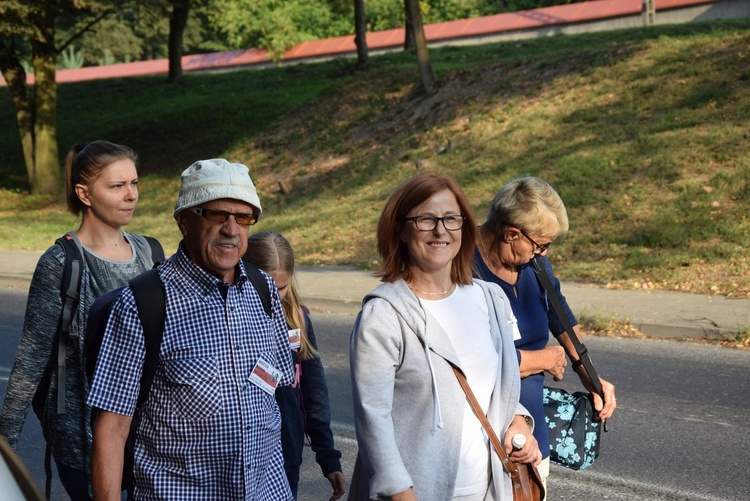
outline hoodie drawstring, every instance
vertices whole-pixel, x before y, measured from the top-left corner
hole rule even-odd
[[[425,341],[424,350],[431,376],[432,387],[434,398],[432,431],[435,431],[436,421],[438,428],[444,428],[444,424],[440,404],[438,387],[429,346]]]

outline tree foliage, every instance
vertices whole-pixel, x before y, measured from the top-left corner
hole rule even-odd
[[[321,0],[215,0],[206,14],[212,25],[224,38],[230,47],[247,48],[252,47],[266,49],[273,58],[278,59],[290,48],[303,41],[345,35],[353,33],[353,24],[351,8],[345,9],[343,4]]]
[[[355,2],[351,0],[215,0],[206,11],[210,24],[223,38],[230,47],[239,48],[255,47],[268,50],[272,57],[279,59],[283,53],[298,43],[308,40],[355,34],[354,13]],[[421,0],[419,6],[424,23],[430,23],[491,14],[497,11],[497,2],[485,0]],[[392,0],[366,0],[364,11],[366,31],[377,31],[405,27],[404,2]]]
[[[242,48],[256,47],[268,50],[272,56],[278,59],[284,52],[296,44],[306,40],[353,34],[356,30],[354,24],[354,3],[350,0],[216,0],[210,4],[206,12],[211,25],[231,47]],[[510,11],[571,2],[570,0],[420,0],[419,6],[424,24],[488,15]],[[394,0],[366,0],[365,5],[365,25],[367,31],[377,31],[405,27],[404,3]]]
[[[111,6],[103,2],[78,0],[37,1],[25,0],[4,0],[0,5],[0,70],[8,85],[15,110],[31,193],[42,194],[62,194],[63,180],[58,153],[56,124],[57,102],[57,88],[55,73],[58,56],[81,35],[82,31],[73,32],[66,40],[57,41],[56,36],[58,23],[85,14],[89,21],[84,29],[101,20]],[[34,70],[35,84],[32,90],[27,84],[23,59],[29,59]]]
[[[93,65],[102,64],[108,54],[112,62],[125,62],[141,60],[144,54],[145,40],[137,35],[132,17],[121,14],[113,13],[83,35],[80,42],[81,52],[87,65]],[[159,36],[160,23],[156,22],[153,26],[152,32]],[[80,28],[80,24],[76,24],[74,28]]]
[[[499,12],[497,2],[485,0],[421,0],[418,5],[422,15],[422,19],[425,24],[489,15]],[[368,31],[378,31],[403,27],[405,22],[405,11],[403,2],[388,0],[367,0],[366,5],[366,22]]]
[[[67,65],[75,58],[77,65],[80,58],[89,63],[139,59],[143,56],[147,41],[162,38],[161,44],[165,51],[166,37],[159,27],[168,25],[163,18],[173,4],[170,0],[3,0],[0,4],[0,70],[8,85],[15,110],[30,190],[34,194],[62,194],[64,185],[57,142],[57,97],[56,68],[63,53],[68,55]],[[177,59],[182,55],[182,35],[185,29],[187,15],[179,22],[180,34],[169,42]],[[34,86],[27,85],[27,68],[34,69]],[[79,42],[83,48],[79,53],[72,48],[74,42]],[[183,6],[192,0],[179,0]]]

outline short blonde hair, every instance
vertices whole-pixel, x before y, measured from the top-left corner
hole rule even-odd
[[[485,224],[486,228],[496,235],[500,234],[505,226],[514,226],[529,235],[556,238],[567,233],[569,227],[569,223],[566,209],[558,193],[544,180],[531,176],[527,176],[510,181],[498,191],[491,203]]]

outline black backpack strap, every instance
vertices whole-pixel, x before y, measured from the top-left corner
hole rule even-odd
[[[166,298],[163,284],[156,269],[151,269],[132,279],[129,284],[133,294],[143,329],[145,349],[145,359],[141,377],[140,390],[138,400],[138,406],[147,399],[157,369],[166,316]]]
[[[269,317],[273,316],[271,301],[271,296],[270,289],[265,277],[258,267],[243,259],[245,270],[249,280],[253,285],[259,295],[265,311]]]
[[[51,462],[51,451],[48,443],[46,443],[44,460],[45,478],[45,499],[50,500],[51,498],[52,469]]]
[[[156,238],[144,235],[144,237],[150,245],[152,261],[153,261],[155,266],[165,260],[165,254],[162,246]]]
[[[58,339],[57,360],[58,388],[57,395],[57,414],[65,414],[66,372],[66,361],[67,347],[71,336],[70,329],[79,301],[82,275],[84,264],[82,250],[76,236],[72,233],[68,233],[55,241],[63,248],[65,260],[61,290],[63,305]]]
[[[145,356],[140,383],[140,389],[135,412],[131,422],[130,431],[126,441],[123,472],[123,489],[128,491],[128,499],[132,499],[133,472],[133,455],[136,431],[138,424],[138,409],[148,398],[158,366],[160,347],[162,342],[166,316],[166,295],[163,283],[160,278],[157,269],[153,268],[132,279],[129,284],[133,294],[143,330],[145,351]]]
[[[56,244],[62,247],[64,254],[63,276],[61,286],[61,296],[63,307],[56,337],[56,344],[53,344],[49,365],[53,364],[52,360],[56,358],[57,364],[58,386],[56,400],[57,414],[65,414],[66,376],[66,363],[67,347],[70,340],[70,327],[76,312],[80,297],[80,288],[84,263],[80,243],[73,232],[69,232],[56,240]],[[50,500],[52,471],[50,443],[46,443],[44,460],[45,476],[45,497]]]

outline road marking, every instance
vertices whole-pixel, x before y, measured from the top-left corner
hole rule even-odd
[[[554,483],[562,481],[582,486],[589,486],[600,494],[600,499],[627,499],[631,500],[638,499],[648,500],[657,499],[678,499],[708,501],[727,501],[722,497],[717,497],[691,491],[677,490],[673,487],[645,482],[629,478],[619,477],[586,469],[585,475],[554,464],[551,467],[550,481],[555,491],[563,486],[554,487]]]

